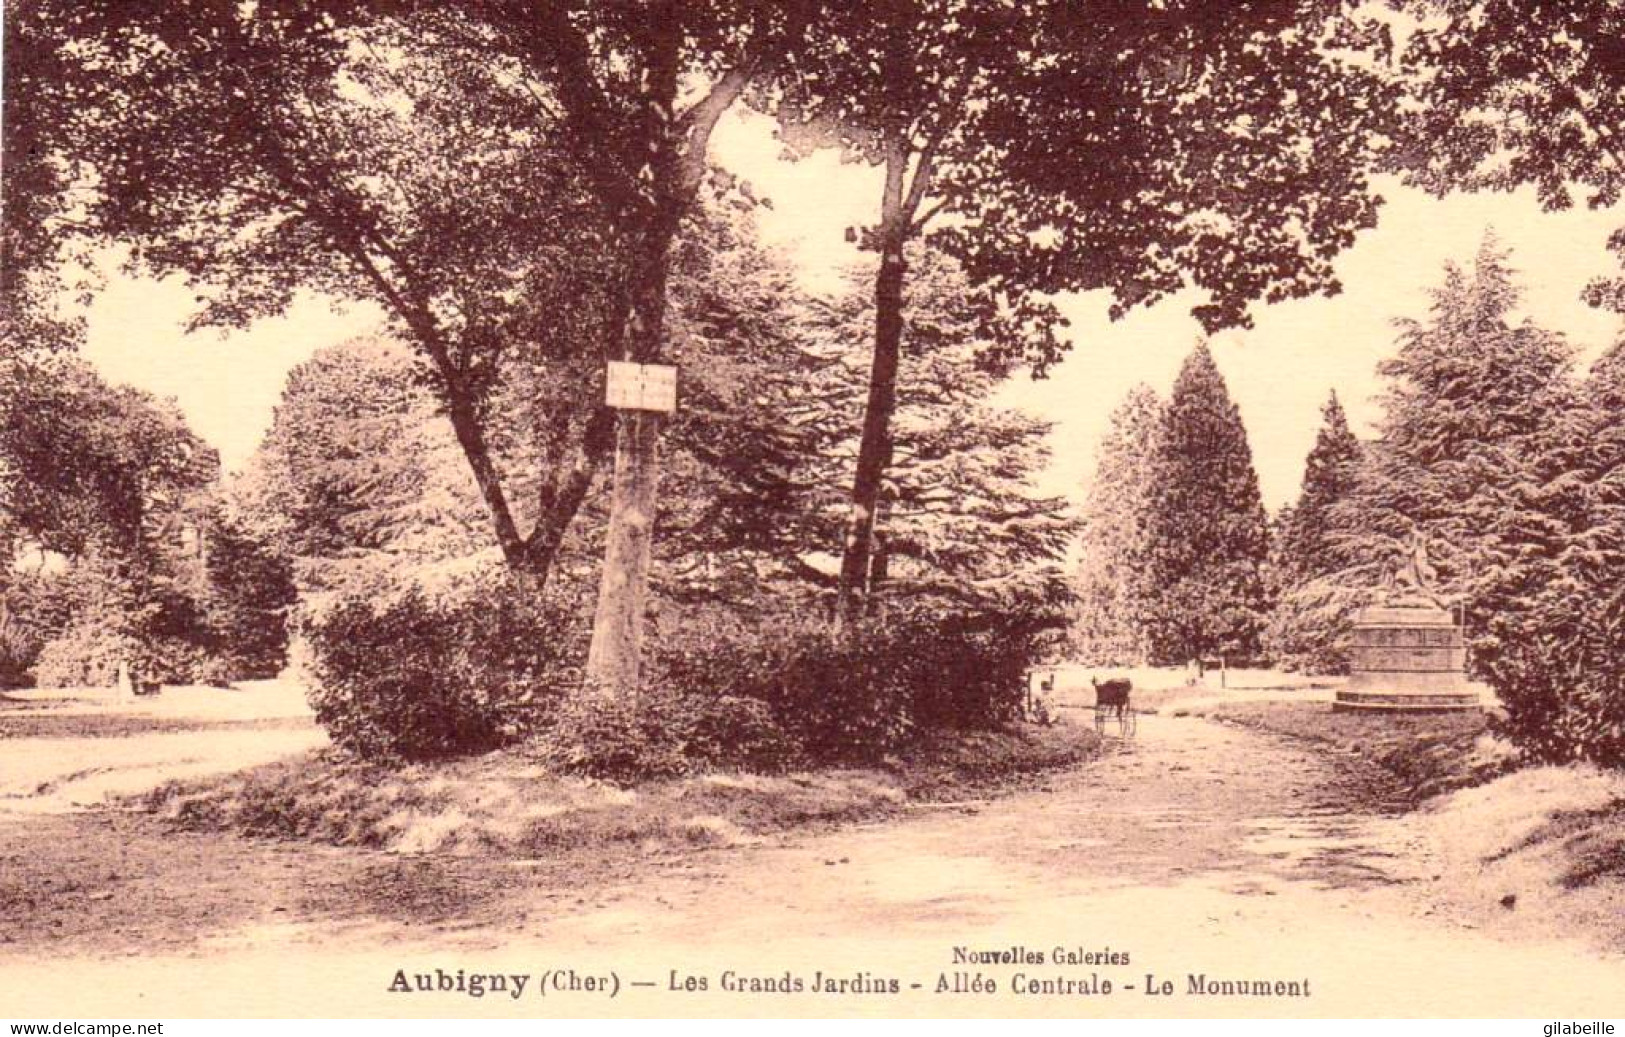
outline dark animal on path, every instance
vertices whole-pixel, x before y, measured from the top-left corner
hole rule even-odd
[[[1113,679],[1102,682],[1091,676],[1091,683],[1095,691],[1097,713],[1103,712],[1113,714],[1121,721],[1128,709],[1132,684],[1127,678]]]

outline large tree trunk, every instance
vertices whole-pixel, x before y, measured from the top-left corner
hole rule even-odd
[[[634,694],[638,684],[643,623],[651,559],[659,470],[658,442],[662,416],[652,412],[628,411],[621,413],[617,435],[611,519],[587,665],[589,678],[618,695]]]
[[[666,4],[650,16],[666,35],[651,66],[652,140],[678,126],[648,159],[654,173],[653,208],[639,238],[619,359],[641,364],[660,363],[664,354],[666,304],[672,246],[684,215],[693,203],[705,173],[710,136],[723,113],[736,101],[752,79],[752,60],[723,74],[709,92],[679,118],[673,113],[679,80],[679,42],[674,8]],[[587,681],[621,698],[637,694],[642,631],[651,563],[659,471],[659,438],[664,415],[624,410],[617,415],[614,486],[604,562],[586,670]]]
[[[848,625],[862,613],[869,589],[878,502],[884,475],[892,460],[893,446],[892,430],[903,327],[903,289],[906,273],[904,246],[908,233],[903,192],[907,161],[907,152],[899,145],[888,149],[879,239],[881,260],[875,283],[875,326],[874,349],[840,577],[838,621]]]
[[[635,695],[638,682],[643,620],[646,605],[659,475],[659,435],[664,416],[653,412],[623,410],[617,416],[613,488],[605,554],[586,669],[589,680],[618,696]],[[670,249],[681,215],[674,209],[659,219],[646,242],[620,359],[637,363],[657,363],[662,359]]]

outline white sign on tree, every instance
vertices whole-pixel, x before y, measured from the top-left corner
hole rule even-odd
[[[676,410],[677,369],[672,365],[648,365],[617,361],[609,361],[606,382],[606,405],[617,409],[651,411],[670,414]]]

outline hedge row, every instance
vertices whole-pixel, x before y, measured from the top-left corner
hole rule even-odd
[[[499,576],[447,599],[411,590],[386,603],[348,599],[332,609],[309,631],[315,662],[317,717],[340,745],[372,758],[425,759],[485,751],[524,740],[560,769],[614,779],[677,773],[720,766],[767,770],[812,764],[871,762],[893,752],[924,728],[995,726],[1016,716],[1025,694],[1025,674],[1039,649],[1039,623],[1002,616],[969,616],[938,608],[899,610],[856,631],[833,633],[821,619],[793,615],[753,618],[719,613],[690,618],[655,638],[636,700],[582,690],[587,628],[578,601],[532,593]]]

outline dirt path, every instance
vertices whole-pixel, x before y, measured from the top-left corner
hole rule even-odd
[[[533,864],[410,858],[166,833],[148,818],[89,815],[0,819],[0,895],[23,908],[0,915],[0,998],[62,1012],[70,985],[78,1001],[142,1012],[489,1014],[734,1014],[772,1009],[805,1014],[1340,1015],[1434,1014],[1572,1016],[1625,1013],[1625,963],[1571,943],[1530,943],[1438,923],[1428,916],[1434,856],[1380,808],[1396,791],[1382,774],[1266,735],[1168,715],[1143,719],[1138,738],[1117,753],[1034,791],[993,801],[932,807],[906,819],[736,848],[616,862],[580,859]],[[530,973],[534,983],[522,999],[388,991],[396,969]],[[849,980],[861,993],[740,994],[726,989],[728,976],[813,983],[817,973]],[[1191,976],[1306,986],[1309,996],[1216,996],[1191,993]],[[535,995],[543,972],[566,987],[574,977],[615,977],[618,1001],[582,989]],[[966,963],[966,952],[1019,945],[1044,956],[1043,964]],[[1056,962],[1057,948],[1129,956],[1115,965]],[[1080,984],[1093,993],[1022,993],[1035,983]],[[98,874],[115,846],[122,855],[115,875]],[[997,993],[953,993],[980,980]],[[142,989],[139,1011],[118,990]],[[897,994],[870,991],[895,978]],[[706,990],[674,992],[690,978]]]
[[[254,766],[327,744],[327,735],[315,724],[301,687],[293,682],[247,681],[240,689],[168,688],[161,695],[120,704],[110,690],[97,693],[23,692],[0,709],[0,817],[13,813],[53,814],[100,806],[110,797],[141,794],[168,780],[198,778]]]

